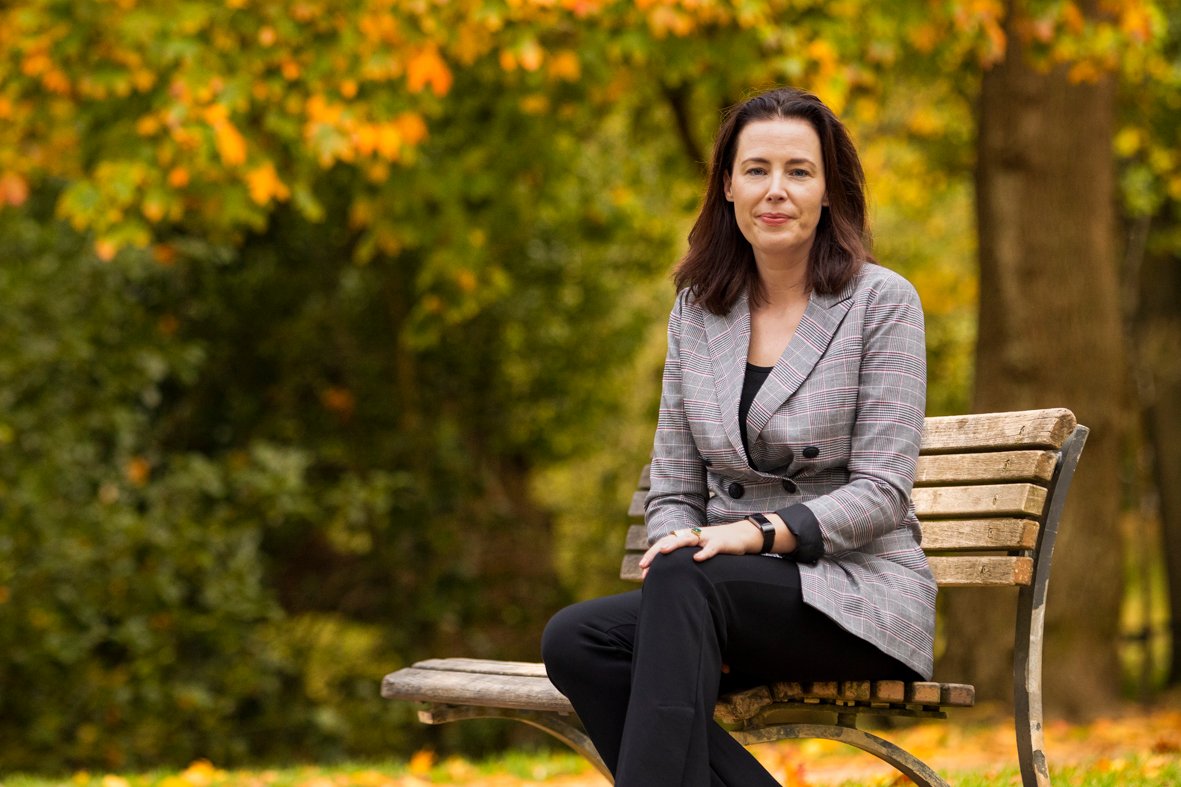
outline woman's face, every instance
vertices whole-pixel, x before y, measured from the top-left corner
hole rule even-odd
[[[744,127],[738,137],[733,168],[725,177],[725,196],[733,204],[738,227],[753,249],[758,265],[806,264],[823,208],[828,204],[820,139],[811,124],[804,120],[776,118],[751,122]]]

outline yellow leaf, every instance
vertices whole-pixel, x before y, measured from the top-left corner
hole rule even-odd
[[[1067,30],[1076,35],[1081,34],[1085,29],[1085,18],[1076,4],[1072,2],[1066,2],[1062,8],[1063,21]]]
[[[136,132],[142,136],[151,136],[157,133],[160,129],[161,125],[158,119],[152,115],[145,115],[138,120],[136,124]]]
[[[129,787],[129,782],[124,778],[120,776],[108,774],[102,778],[101,783],[102,787]]]
[[[1120,18],[1120,27],[1123,32],[1133,39],[1142,43],[1152,39],[1152,20],[1149,12],[1143,2],[1129,2],[1124,4]]]
[[[463,292],[470,293],[474,291],[477,287],[478,283],[476,275],[470,270],[466,269],[461,269],[456,274],[456,282],[458,286]]]
[[[208,784],[213,780],[216,774],[216,770],[212,764],[207,760],[201,760],[193,761],[180,776],[189,784],[195,787]]]
[[[520,53],[518,59],[521,66],[525,71],[532,72],[537,71],[541,66],[544,59],[544,51],[540,45],[534,40],[528,40],[520,49]]]
[[[159,199],[152,198],[144,201],[141,206],[141,212],[151,223],[159,223],[165,216],[167,212],[167,206]]]
[[[228,166],[237,166],[243,164],[246,159],[246,141],[234,126],[227,120],[214,126],[216,145],[220,156],[224,164]]]
[[[401,133],[394,123],[384,123],[377,127],[377,152],[383,157],[389,160],[395,160],[400,156],[402,139]]]
[[[1100,70],[1093,62],[1087,61],[1078,61],[1070,69],[1068,73],[1068,78],[1070,82],[1075,84],[1086,83],[1093,83],[1098,82],[1101,76]]]
[[[1125,157],[1130,157],[1139,150],[1141,142],[1139,129],[1132,127],[1125,127],[1116,134],[1114,141],[1114,149],[1118,156]]]
[[[411,758],[409,764],[409,769],[412,774],[418,776],[423,776],[428,774],[435,761],[435,756],[433,752],[429,750],[424,749],[415,753]],[[426,300],[424,298],[424,306]]]
[[[569,50],[564,50],[550,57],[548,70],[551,78],[572,82],[577,81],[580,77],[580,62],[576,53]]]
[[[371,124],[362,124],[355,129],[353,136],[353,140],[357,150],[362,156],[369,156],[376,150],[378,142],[378,131],[377,127]]]
[[[245,177],[252,201],[261,206],[268,204],[273,198],[279,201],[284,201],[289,197],[290,193],[288,188],[279,177],[273,164],[269,162],[249,171]]]

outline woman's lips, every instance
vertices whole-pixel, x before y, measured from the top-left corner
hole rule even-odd
[[[787,214],[767,213],[769,214],[762,214],[758,216],[758,220],[766,224],[779,226],[786,223],[791,219]]]

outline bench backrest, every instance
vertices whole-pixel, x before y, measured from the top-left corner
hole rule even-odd
[[[1035,583],[1040,553],[1044,551],[1046,575],[1060,513],[1087,431],[1066,408],[926,418],[913,497],[931,567],[940,587],[1030,586]],[[621,578],[639,582],[638,559],[648,547],[643,523],[644,499],[649,488],[649,467],[645,466],[628,512],[639,523],[629,526]]]

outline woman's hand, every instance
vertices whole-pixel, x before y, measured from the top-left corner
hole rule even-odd
[[[735,522],[707,527],[676,530],[657,540],[642,557],[639,564],[644,578],[656,554],[667,554],[684,547],[699,547],[693,558],[698,561],[704,561],[718,554],[732,554],[737,555],[760,552],[762,544],[762,536],[759,529],[746,520],[740,520]]]

